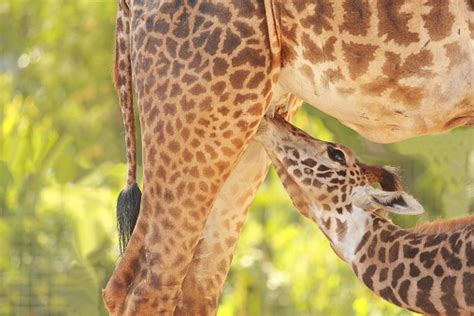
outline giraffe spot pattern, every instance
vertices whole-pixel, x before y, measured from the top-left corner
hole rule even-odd
[[[379,20],[379,36],[386,35],[386,41],[392,40],[398,44],[406,46],[411,43],[415,42],[419,40],[418,34],[410,31],[408,27],[408,22],[411,17],[411,14],[405,14],[400,12],[403,4],[403,0],[392,1],[385,0],[381,1],[378,1],[377,5]]]
[[[145,191],[144,189],[141,217],[155,219],[158,224],[148,228],[147,221],[138,221],[136,229],[139,240],[153,246],[152,256],[160,258],[168,256],[181,247],[183,253],[193,248],[199,236],[200,226],[232,164],[255,130],[269,100],[274,79],[270,56],[266,55],[270,45],[266,38],[263,5],[249,2],[219,4],[191,1],[159,4],[150,0],[132,2],[129,9],[121,0],[117,22],[117,44],[116,85],[131,86],[132,82],[123,72],[133,71],[142,124],[142,130]],[[161,305],[163,300],[176,299],[173,291],[178,289],[174,285],[159,295],[161,299],[147,302],[147,286],[161,290],[165,284],[181,284],[184,268],[191,258],[185,255],[169,259],[169,263],[159,260],[135,260],[132,252],[123,266],[138,268],[119,270],[122,281],[112,292],[117,293],[112,301],[120,302],[124,287],[131,286],[130,292],[143,297],[126,307],[136,310],[149,304]],[[162,279],[141,268],[145,263],[154,267],[167,266],[168,278]],[[126,135],[129,165],[135,165],[134,136]],[[224,278],[220,275],[219,279],[203,280],[203,290],[222,282]],[[125,113],[124,122],[130,126],[134,121],[134,117]],[[128,91],[120,96],[122,104],[132,98]],[[223,261],[216,271],[228,270],[229,261]],[[148,279],[145,287],[138,287],[139,279]],[[130,53],[129,59],[122,56]]]
[[[368,34],[368,30],[370,25],[370,21],[371,13],[369,9],[369,5],[367,1],[359,0],[346,0],[343,5],[344,11],[343,23],[339,27],[340,32],[346,31],[353,35],[362,35],[364,36]]]
[[[369,289],[373,290],[373,282],[372,278],[374,275],[377,269],[376,265],[371,265],[369,266],[368,266],[364,273],[363,273],[361,277],[363,282]]]

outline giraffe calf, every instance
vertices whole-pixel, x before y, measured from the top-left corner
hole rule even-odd
[[[420,313],[432,315],[469,315],[474,313],[474,216],[453,220],[447,220],[425,225],[411,230],[402,229],[376,213],[380,209],[397,214],[421,214],[424,208],[411,196],[402,190],[399,178],[392,168],[371,166],[360,163],[350,149],[342,145],[316,140],[276,115],[274,119],[265,118],[255,139],[264,146],[295,206],[304,215],[316,222],[338,256],[350,265],[358,278],[374,293],[398,306]],[[378,182],[383,189],[376,189],[370,184]]]

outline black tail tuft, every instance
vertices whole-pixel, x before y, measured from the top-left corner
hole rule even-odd
[[[120,192],[117,203],[117,224],[119,235],[119,242],[120,252],[123,253],[131,236],[137,220],[140,208],[141,192],[136,183],[133,184],[133,185],[126,188]]]

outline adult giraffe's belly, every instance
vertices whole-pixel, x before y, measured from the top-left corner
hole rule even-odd
[[[313,2],[281,1],[280,19],[282,68],[278,82],[284,90],[294,93],[308,103],[339,120],[370,140],[387,143],[425,134],[434,134],[462,125],[474,125],[474,9],[471,2],[458,0],[441,2],[411,1],[369,1],[362,5],[351,6],[349,2],[341,1]]]
[[[389,76],[385,77],[381,76],[359,81],[344,80],[342,71],[338,73],[306,67],[299,69],[283,68],[280,82],[285,89],[294,93],[313,106],[334,117],[366,138],[379,143],[389,143],[424,134],[435,134],[448,130],[457,126],[468,125],[474,126],[474,93],[473,80],[474,68],[472,63],[457,66],[449,75],[429,78],[408,78],[402,81]]]

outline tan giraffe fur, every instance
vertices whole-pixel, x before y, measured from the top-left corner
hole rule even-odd
[[[141,125],[144,173],[144,188],[137,224],[121,260],[103,292],[104,301],[110,314],[172,314],[178,304],[188,310],[212,310],[222,288],[222,272],[217,271],[207,289],[210,294],[201,303],[196,287],[189,285],[205,273],[198,267],[204,264],[191,258],[202,258],[208,248],[199,244],[209,214],[216,214],[208,223],[222,223],[227,198],[221,189],[242,155],[265,112],[274,110],[289,92],[297,95],[340,120],[366,137],[381,142],[389,142],[421,134],[435,133],[460,125],[472,125],[472,81],[473,65],[472,40],[474,33],[472,3],[460,0],[451,2],[445,11],[447,1],[406,4],[397,1],[393,6],[362,2],[359,10],[350,4],[354,1],[317,1],[315,5],[305,1],[251,1],[238,0],[216,3],[196,1],[120,0],[117,18],[115,80],[124,119],[129,167],[128,186],[121,195],[126,215],[136,213],[139,197],[135,173],[136,162],[132,90],[132,81],[138,98]],[[389,27],[393,21],[406,34],[410,34],[408,43]],[[349,27],[350,23],[370,26],[358,35]],[[355,48],[369,43],[377,47],[363,54]],[[241,226],[242,215],[231,218],[230,226]],[[230,249],[221,254],[230,263]],[[255,177],[248,187],[257,187],[259,182]],[[254,176],[265,173],[265,163],[261,168]],[[133,226],[135,220],[129,218],[126,226]],[[214,208],[221,191],[224,197]],[[188,282],[183,284],[189,268]],[[249,199],[254,191],[248,189]],[[225,227],[216,230],[222,234]]]
[[[338,1],[323,0],[319,1],[280,1],[278,7],[280,27],[282,66],[279,79],[279,84],[312,105],[336,118],[368,139],[383,143],[396,141],[422,134],[433,134],[460,125],[474,125],[474,4],[470,1],[461,0],[449,1],[387,1]]]
[[[134,231],[121,260],[103,292],[104,301],[110,313],[115,315],[132,314],[148,315],[157,313],[172,314],[180,297],[181,287],[206,221],[221,188],[257,127],[272,98],[272,86],[276,80],[277,60],[265,52],[270,52],[263,4],[246,6],[205,3],[191,3],[177,7],[163,2],[143,1],[126,2],[121,0],[117,20],[117,35],[116,80],[124,113],[131,113],[131,90],[127,84],[133,75],[139,103],[143,145],[144,187],[140,212]],[[134,116],[124,115],[128,138],[133,138],[130,127]],[[135,183],[134,175],[130,172],[128,184]],[[135,157],[132,148],[128,155]],[[131,70],[127,65],[131,60]]]
[[[401,214],[420,214],[424,209],[416,200],[401,189],[398,177],[391,168],[369,167],[359,162],[353,152],[347,147],[314,139],[278,116],[274,121],[267,120],[262,123],[261,132],[257,138],[265,147],[285,187],[299,211],[316,222],[338,256],[351,266],[357,277],[371,290],[379,296],[398,306],[420,313],[431,315],[472,315],[474,311],[474,216],[425,224],[414,229],[404,230],[375,213],[379,209]],[[380,182],[382,190],[371,187],[370,182]],[[373,173],[378,169],[383,171]]]

